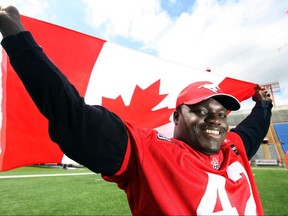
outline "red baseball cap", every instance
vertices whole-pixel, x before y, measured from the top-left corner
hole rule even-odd
[[[236,110],[240,109],[240,103],[237,98],[229,94],[224,93],[217,85],[211,82],[207,81],[199,81],[201,82],[196,82],[189,85],[181,91],[177,98],[176,104],[176,108],[177,107],[183,104],[190,105],[196,104],[207,99],[212,98],[213,98],[223,105],[227,110]]]

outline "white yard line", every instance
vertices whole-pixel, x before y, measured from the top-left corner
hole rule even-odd
[[[0,176],[0,179],[18,178],[26,178],[43,177],[49,177],[66,176],[74,176],[85,175],[89,175],[93,174],[96,175],[95,173],[91,172],[87,172],[85,173],[74,173],[58,174],[41,174],[25,175],[18,175],[4,176]],[[278,170],[282,171],[286,169],[265,168],[257,168],[253,167],[252,170],[254,169],[257,170],[257,169],[260,170]],[[97,179],[95,180],[104,180],[101,178]]]
[[[26,175],[18,175],[4,176],[0,176],[0,179],[17,178],[26,178],[43,177],[47,177],[64,176],[68,176],[85,175],[89,175],[94,174],[95,176],[95,173],[89,172],[85,173],[74,173],[58,174],[42,174]],[[103,179],[98,179],[101,180]]]

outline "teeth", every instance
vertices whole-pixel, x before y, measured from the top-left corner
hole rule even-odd
[[[206,133],[215,135],[219,135],[220,133],[221,132],[213,130],[207,129],[206,128]]]

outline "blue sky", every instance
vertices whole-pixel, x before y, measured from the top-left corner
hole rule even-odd
[[[115,43],[134,49],[157,56],[164,59],[188,66],[197,70],[202,71],[209,67],[215,73],[261,84],[275,82],[280,82],[281,93],[274,93],[276,105],[288,104],[288,0],[282,0],[173,0],[104,0],[2,0],[1,5],[15,5],[22,14],[59,25]]]

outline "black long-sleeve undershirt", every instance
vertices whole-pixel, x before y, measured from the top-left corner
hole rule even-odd
[[[249,115],[239,124],[238,124],[236,128],[231,129],[231,131],[238,133],[240,135],[243,142],[245,146],[247,156],[249,160],[253,157],[259,148],[259,147],[266,135],[268,131],[270,124],[271,115],[272,103],[269,102],[264,100],[259,100],[254,107]]]
[[[86,105],[83,98],[80,96],[75,88],[43,52],[41,48],[34,40],[29,32],[23,32],[15,36],[11,36],[3,39],[2,44],[10,58],[11,64],[23,83],[26,89],[41,113],[49,120],[49,134],[52,140],[59,145],[62,151],[69,157],[93,171],[97,173],[102,173],[109,176],[114,174],[120,169],[126,150],[128,137],[124,123],[115,114],[100,106],[94,106]]]

